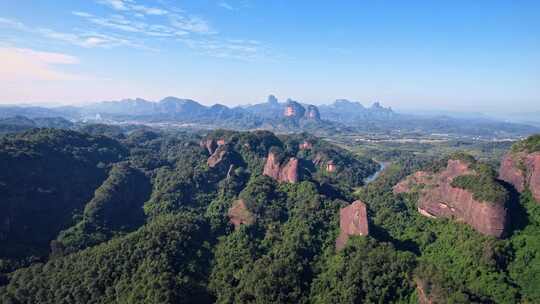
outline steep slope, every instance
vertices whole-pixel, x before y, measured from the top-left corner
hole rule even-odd
[[[418,212],[425,216],[435,218],[449,218],[466,223],[482,234],[500,237],[504,235],[507,219],[507,210],[505,205],[508,199],[508,195],[505,190],[494,177],[494,173],[487,166],[479,164],[468,158],[457,157],[448,159],[446,167],[437,172],[419,171],[397,184],[394,188],[394,193],[400,193],[418,191],[420,195],[418,202]]]
[[[85,206],[81,221],[74,226],[65,231],[61,232],[58,238],[58,242],[54,244],[55,249],[64,253],[77,251],[109,239],[114,235],[132,231],[143,225],[146,219],[143,210],[144,202],[150,197],[151,185],[147,177],[140,171],[131,167],[126,163],[115,164],[110,171],[108,177],[104,182],[95,192],[93,198]]]
[[[107,137],[96,137],[70,131],[47,129],[36,129],[22,134],[6,136],[0,139],[0,220],[2,224],[0,232],[0,257],[15,257],[37,255],[42,255],[47,251],[49,244],[61,230],[71,225],[73,215],[81,211],[92,196],[94,191],[107,177],[107,165],[118,161],[126,156],[126,150],[117,142]]]
[[[517,191],[522,192],[527,189],[530,190],[535,200],[540,204],[540,135],[535,135],[515,144],[510,152],[506,154],[501,162],[501,166],[499,170],[499,177],[503,180],[513,185]]]
[[[74,254],[52,260],[44,264],[36,264],[28,268],[19,270],[12,275],[7,285],[0,288],[0,302],[5,303],[133,303],[212,303],[211,298],[205,290],[205,274],[210,251],[203,245],[208,236],[208,227],[201,219],[185,215],[160,217],[137,231],[126,236]]]

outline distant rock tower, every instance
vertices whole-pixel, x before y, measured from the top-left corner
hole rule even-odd
[[[274,105],[278,104],[278,99],[273,95],[269,95],[267,99],[267,103]]]
[[[304,117],[306,109],[299,103],[290,99],[288,99],[285,107],[284,114],[285,117],[296,118]]]
[[[319,110],[316,106],[312,105],[307,106],[306,117],[307,119],[316,120],[320,120],[320,114]]]

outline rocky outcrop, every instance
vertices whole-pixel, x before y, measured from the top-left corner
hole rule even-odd
[[[426,290],[426,285],[423,281],[418,278],[415,278],[414,281],[416,285],[416,290],[418,298],[418,303],[421,304],[433,304],[435,303]]]
[[[336,249],[339,250],[344,248],[350,236],[360,235],[361,236],[365,236],[369,234],[369,230],[366,205],[360,200],[354,202],[350,205],[341,209],[340,212],[340,233],[336,241]]]
[[[312,105],[309,105],[307,108],[305,116],[306,116],[306,119],[315,120],[320,120],[320,114],[319,110],[316,106]]]
[[[207,138],[202,140],[201,140],[199,144],[201,148],[205,148],[211,156],[214,153],[218,147],[225,145],[225,143],[226,143],[224,139],[219,139]]]
[[[250,225],[254,223],[255,219],[253,215],[247,208],[245,204],[244,200],[240,199],[236,200],[228,211],[228,215],[230,223],[234,225],[235,229],[239,229],[241,225]]]
[[[499,171],[499,178],[513,185],[517,191],[522,192],[527,189],[530,190],[535,200],[540,204],[540,152],[529,153],[523,151],[519,152],[510,152],[503,157]]]
[[[299,181],[298,170],[298,166],[299,162],[297,158],[293,157],[289,158],[288,161],[283,164],[281,164],[275,152],[269,152],[264,168],[263,173],[265,175],[271,177],[280,182],[286,182],[295,183]]]
[[[299,149],[302,150],[309,150],[313,148],[313,144],[312,143],[308,141],[305,141],[300,144],[299,145]]]
[[[335,163],[332,159],[328,159],[328,157],[319,153],[315,155],[315,156],[312,160],[312,162],[315,166],[320,167],[326,170],[327,172],[332,173],[337,171],[337,167]]]
[[[267,103],[274,105],[278,105],[278,99],[273,95],[269,95],[267,98]]]
[[[210,155],[214,153],[215,149],[217,148],[217,144],[215,140],[211,139],[205,139],[200,141],[200,147],[206,149]]]
[[[469,164],[461,160],[455,160],[449,159],[445,169],[437,173],[432,173],[420,171],[408,177],[396,185],[393,189],[395,194],[418,190],[420,194],[418,205],[418,211],[425,216],[435,218],[450,218],[460,222],[466,223],[479,232],[483,234],[498,237],[503,236],[507,220],[507,211],[504,204],[495,202],[479,201],[474,198],[472,193],[464,189],[456,188],[451,185],[454,178],[463,175],[475,174],[475,171],[469,168]]]
[[[332,160],[331,160],[327,162],[326,167],[326,171],[331,173],[336,172],[337,168],[335,164]]]
[[[208,158],[207,163],[210,168],[213,168],[220,164],[225,158],[227,153],[227,149],[223,146],[220,146],[220,147],[216,149],[212,155]]]
[[[305,108],[299,103],[290,99],[288,99],[286,104],[285,106],[284,115],[285,117],[294,118],[299,118],[304,117],[305,113]]]

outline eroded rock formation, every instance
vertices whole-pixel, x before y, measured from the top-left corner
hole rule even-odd
[[[208,158],[207,163],[210,168],[214,168],[215,167],[222,162],[225,158],[227,153],[227,148],[226,150],[225,146],[220,146],[214,151],[212,155]]]
[[[299,178],[298,173],[298,166],[299,162],[297,158],[293,157],[289,158],[285,163],[281,164],[277,156],[274,152],[269,152],[264,168],[263,173],[265,175],[271,177],[280,182],[287,182],[294,183],[298,182]]]
[[[306,117],[307,119],[316,120],[320,120],[320,113],[318,108],[317,107],[313,105],[309,105],[307,108],[306,113]]]
[[[418,298],[418,303],[421,304],[433,304],[435,303],[426,290],[426,285],[423,281],[418,278],[415,278],[414,281],[416,285],[416,290]]]
[[[360,235],[361,236],[365,236],[369,234],[369,230],[366,205],[361,201],[357,200],[350,205],[341,209],[340,212],[340,233],[336,241],[336,249],[339,250],[343,248],[346,244],[350,236]]]
[[[493,202],[481,201],[475,200],[472,193],[464,189],[452,187],[451,183],[456,176],[475,174],[474,170],[470,169],[467,162],[460,160],[455,160],[449,159],[445,169],[437,173],[432,173],[420,171],[408,177],[393,187],[394,193],[403,193],[418,190],[420,193],[418,204],[418,211],[425,216],[435,218],[451,218],[457,221],[465,222],[477,231],[483,234],[497,237],[501,237],[504,233],[507,219],[507,211],[504,204]]]
[[[326,167],[326,171],[332,173],[336,171],[337,169],[336,165],[335,164],[332,160],[331,160],[327,162]]]
[[[250,225],[254,223],[255,219],[253,215],[247,208],[245,204],[244,200],[240,199],[236,200],[228,211],[228,216],[231,224],[235,225],[235,229],[239,229],[240,225]]]
[[[309,150],[313,148],[313,144],[312,143],[308,141],[305,141],[300,144],[299,145],[299,149],[302,150]]]
[[[511,152],[505,155],[501,162],[501,166],[499,170],[499,178],[513,185],[517,191],[522,192],[528,188],[537,202],[540,203],[540,152],[529,153],[523,152]]]
[[[202,140],[201,140],[199,144],[200,144],[201,148],[205,148],[211,156],[213,154],[219,146],[223,146],[226,143],[224,139],[219,139],[207,138]]]
[[[285,106],[284,115],[285,117],[296,118],[300,118],[304,116],[306,111],[304,107],[299,103],[290,99],[288,99],[286,104]]]

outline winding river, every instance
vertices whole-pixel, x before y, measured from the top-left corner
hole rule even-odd
[[[384,162],[378,162],[379,166],[379,169],[373,174],[364,179],[364,182],[366,185],[374,181],[387,166],[388,164]]]

